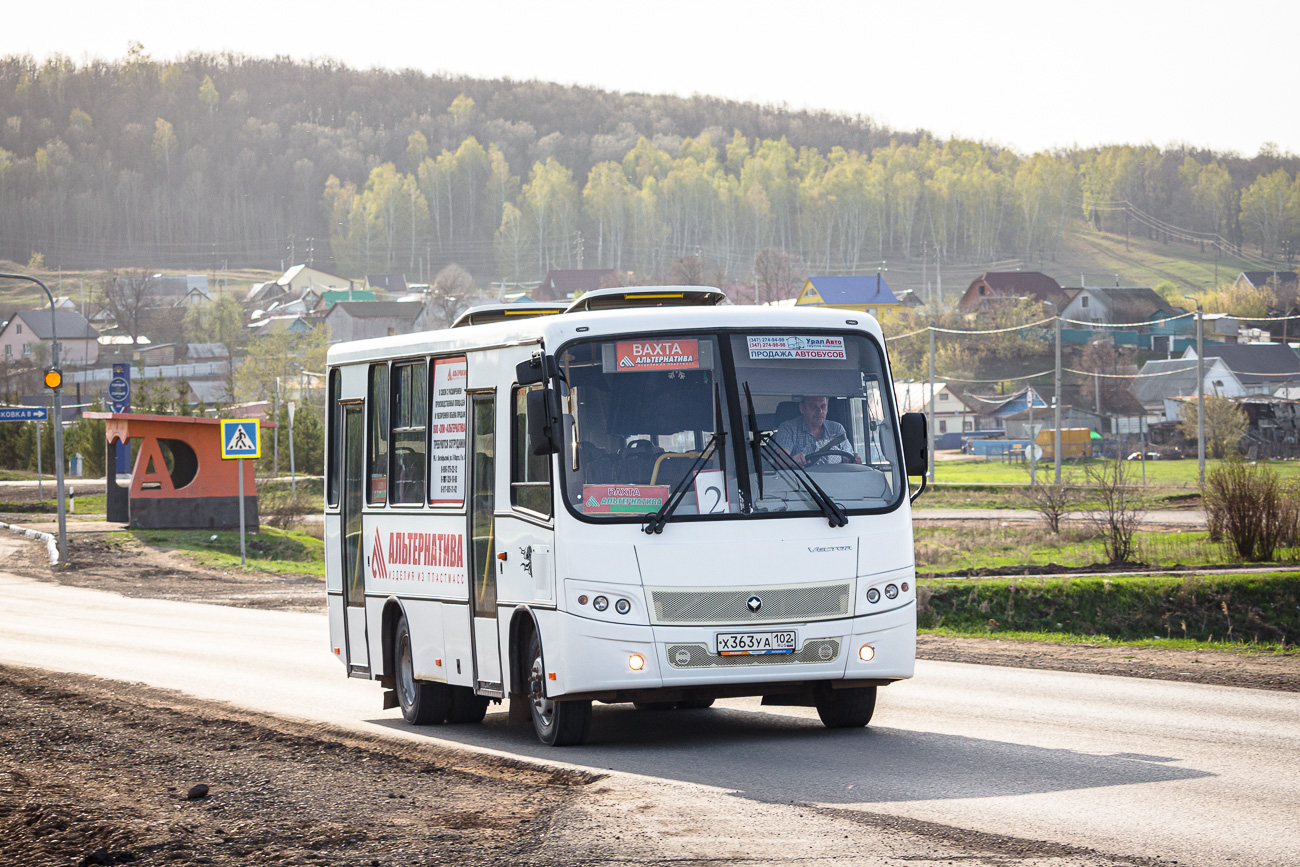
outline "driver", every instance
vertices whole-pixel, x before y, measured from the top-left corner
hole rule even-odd
[[[783,422],[773,436],[773,440],[792,456],[793,461],[800,466],[821,463],[831,464],[844,462],[857,463],[858,459],[853,453],[853,447],[843,426],[836,422],[827,419],[828,400],[826,396],[810,396],[803,396],[799,402],[800,416]],[[836,440],[835,453],[812,458],[811,462],[807,456],[829,446]]]

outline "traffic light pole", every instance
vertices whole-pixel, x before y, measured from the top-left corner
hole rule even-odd
[[[61,375],[59,385],[52,389],[56,475],[56,486],[59,568],[66,567],[68,557],[66,523],[64,456],[61,404]],[[51,312],[51,366],[52,370],[59,370],[59,349],[54,298],[46,284],[36,278],[24,275],[0,273],[0,279],[13,279],[26,281],[37,284],[45,293],[49,299]]]

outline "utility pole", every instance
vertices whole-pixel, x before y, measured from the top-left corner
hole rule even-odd
[[[274,468],[273,472],[273,476],[278,477],[278,446],[280,391],[280,378],[276,376],[275,383],[273,418],[277,425],[273,429],[273,464]]]
[[[62,427],[62,390],[60,373],[55,379],[58,383],[51,389],[52,393],[54,445],[55,449],[56,486],[59,567],[65,567],[68,555],[66,521],[63,432]],[[24,275],[0,273],[0,279],[16,279],[35,283],[45,292],[50,301],[51,321],[51,371],[60,371],[60,347],[57,336],[57,324],[54,297],[47,285],[36,278]],[[46,385],[51,385],[50,375],[47,374]],[[37,434],[39,443],[39,423]]]
[[[1060,313],[1053,302],[1044,302],[1052,306],[1054,314],[1055,334],[1054,396],[1053,400],[1054,406],[1054,483],[1058,485],[1061,483],[1062,444],[1061,439],[1061,322]]]
[[[1192,300],[1196,307],[1197,373],[1197,415],[1198,419],[1197,428],[1198,468],[1200,485],[1204,488],[1205,480],[1205,456],[1204,371],[1203,330],[1203,309],[1200,301],[1192,296],[1184,295],[1185,300]]]
[[[927,424],[929,453],[929,483],[934,483],[936,478],[935,463],[935,432],[936,424],[934,419],[935,411],[935,330],[933,325],[929,325],[929,406],[929,424]]]

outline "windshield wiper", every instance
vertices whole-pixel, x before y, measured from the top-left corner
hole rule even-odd
[[[750,445],[755,466],[758,485],[758,501],[764,499],[763,487],[762,454],[761,448],[762,442],[762,432],[759,430],[750,387],[746,380],[744,386],[750,435]]]
[[[828,521],[831,527],[839,527],[846,526],[848,522],[847,514],[843,506],[835,502],[827,493],[808,473],[805,468],[799,466],[786,451],[778,446],[774,447],[768,440],[764,439],[761,444],[762,449],[774,466],[791,471],[801,481]]]
[[[719,455],[719,465],[723,473],[724,486],[726,475],[725,452],[722,448],[726,438],[726,434],[721,423],[721,410],[717,386],[715,382],[714,403],[715,431],[688,470],[673,488],[658,511],[646,520],[642,530],[648,534],[660,534],[685,495],[687,483],[693,481],[700,466],[708,461],[714,452]]]

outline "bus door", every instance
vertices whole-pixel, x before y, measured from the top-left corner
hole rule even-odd
[[[476,691],[485,694],[502,696],[503,686],[497,614],[497,578],[495,509],[496,457],[495,395],[491,392],[471,393],[471,419],[472,443],[470,477],[471,497],[468,520],[471,549],[469,561],[472,602],[472,624]]]
[[[369,674],[369,666],[365,601],[365,551],[362,534],[362,514],[364,499],[366,472],[364,456],[364,405],[358,402],[341,405],[343,442],[343,474],[344,482],[341,499],[341,516],[343,524],[343,579],[345,600],[344,625],[347,656],[345,660],[349,673]]]

